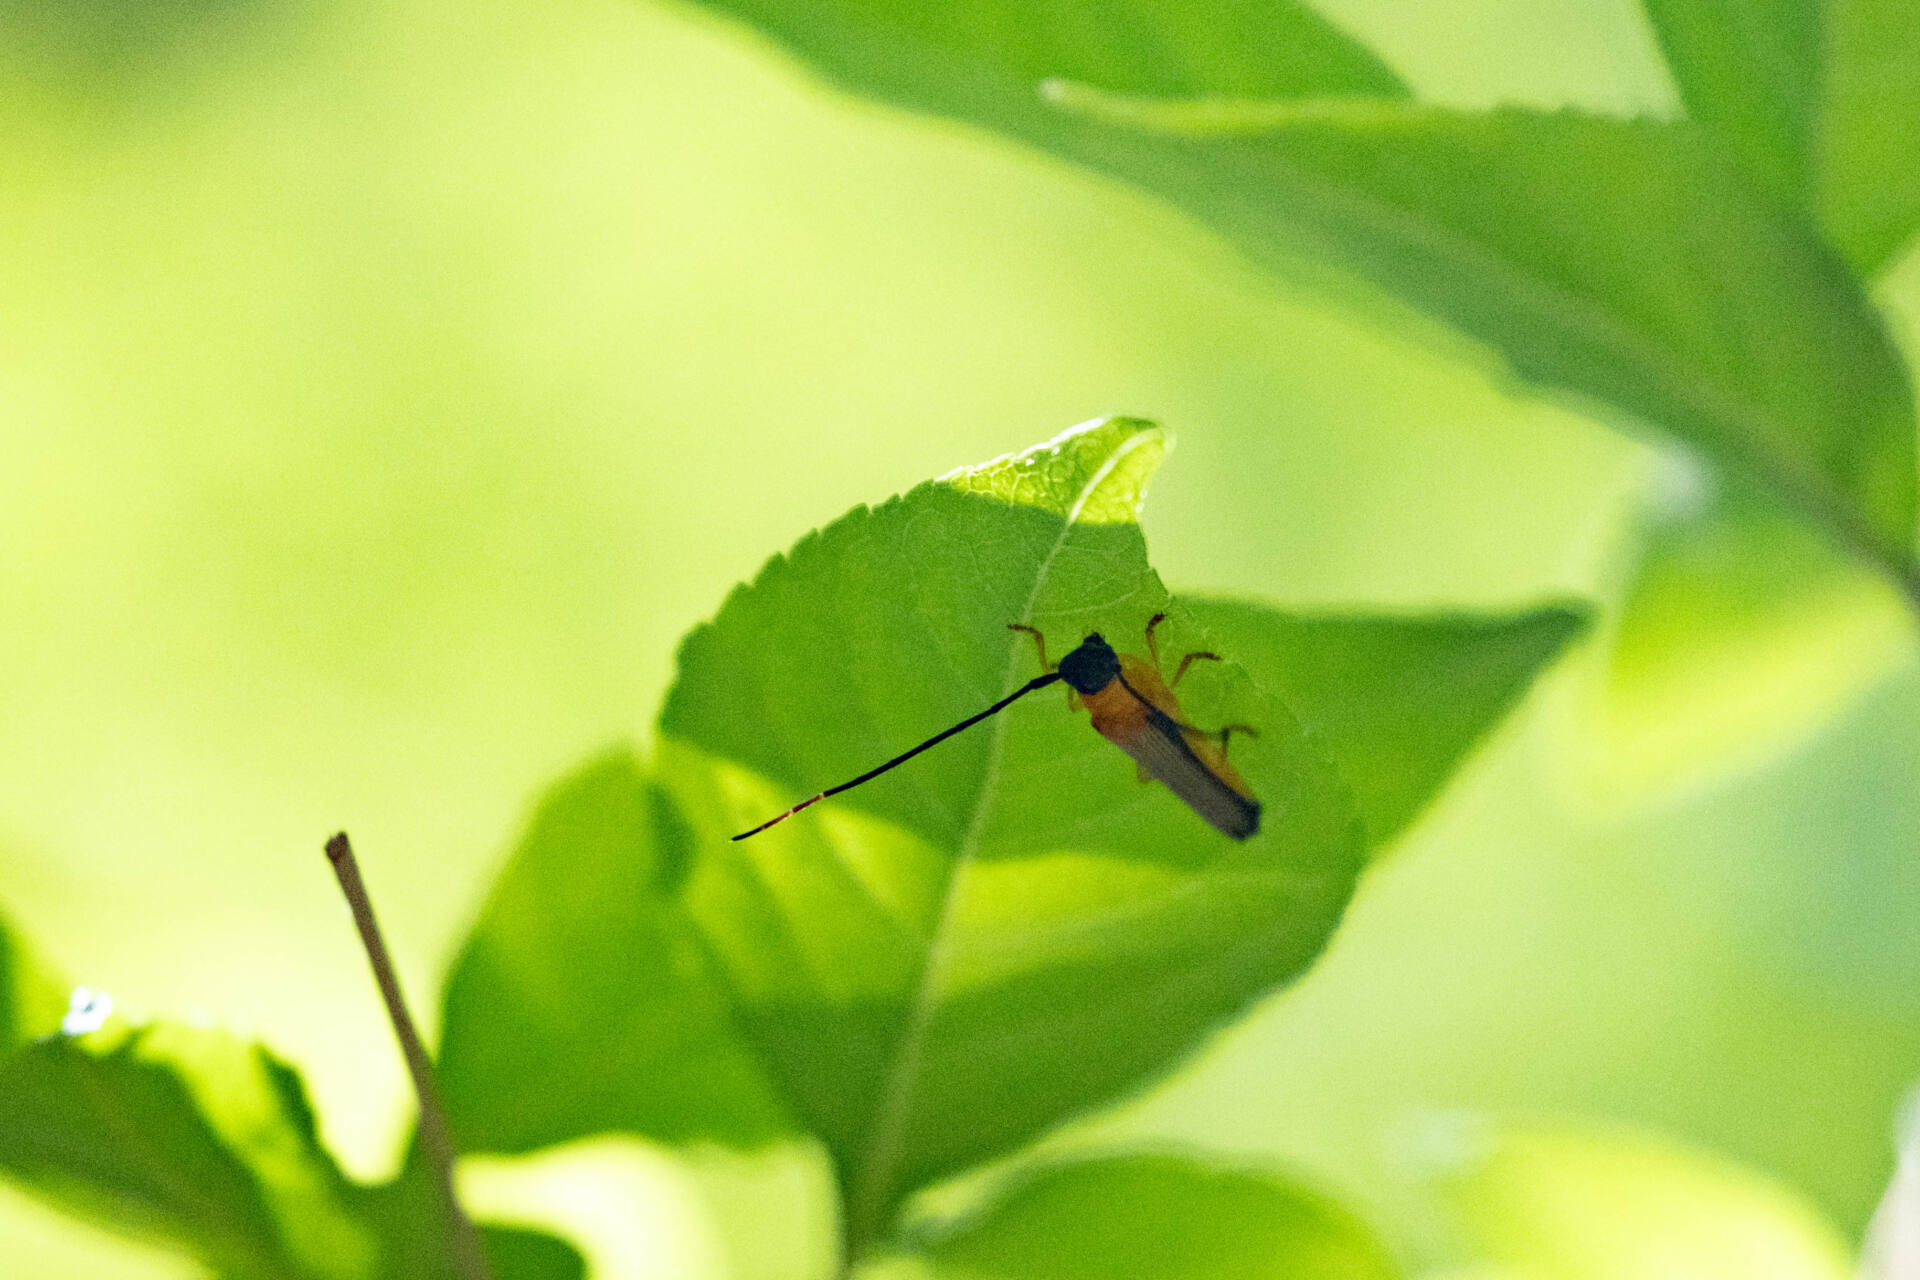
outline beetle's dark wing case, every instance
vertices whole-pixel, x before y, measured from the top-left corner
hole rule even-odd
[[[1207,821],[1228,837],[1243,840],[1258,832],[1260,803],[1241,794],[1212,772],[1187,744],[1183,731],[1170,717],[1150,707],[1141,730],[1111,740]]]

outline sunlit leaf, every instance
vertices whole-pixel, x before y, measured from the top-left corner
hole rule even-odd
[[[921,1276],[957,1280],[1387,1280],[1398,1274],[1381,1245],[1363,1225],[1328,1201],[1274,1176],[1168,1155],[1127,1155],[1044,1167],[1003,1189],[989,1204],[961,1221],[940,1224],[914,1240],[915,1253],[875,1268],[873,1280]]]
[[[263,1049],[222,1033],[161,1024],[134,1029],[116,1021],[91,1035],[42,1038],[0,1064],[0,1171],[67,1208],[93,1216],[115,1230],[167,1241],[192,1252],[223,1277],[272,1280],[453,1280],[438,1203],[417,1171],[389,1187],[367,1188],[347,1180],[317,1139],[313,1114],[298,1075]],[[500,1280],[568,1280],[581,1274],[576,1253],[558,1242],[509,1231],[493,1237],[506,1264]]]
[[[617,751],[587,765],[546,796],[454,966],[445,995],[440,1084],[461,1149],[520,1152],[603,1131],[628,1130],[671,1141],[715,1140],[751,1146],[786,1128],[778,1104],[755,1061],[731,1028],[722,993],[708,976],[697,936],[672,902],[692,856],[689,834],[665,795],[648,785],[631,756]]]
[[[842,1171],[855,1245],[876,1235],[899,1196],[930,1179],[996,1153],[1161,1071],[1254,997],[1298,973],[1326,941],[1361,864],[1361,831],[1346,789],[1283,706],[1231,660],[1197,667],[1180,691],[1194,723],[1255,723],[1262,736],[1234,744],[1234,759],[1267,807],[1261,833],[1243,844],[1222,838],[1164,789],[1136,782],[1131,763],[1048,690],[887,776],[742,844],[726,837],[986,706],[1038,670],[1033,646],[1006,624],[1029,620],[1061,651],[1095,628],[1137,653],[1148,616],[1173,608],[1160,640],[1168,653],[1209,647],[1150,571],[1134,513],[1162,441],[1148,424],[1114,419],[845,517],[778,558],[682,646],[680,678],[663,713],[663,761],[701,838],[685,901],[731,989],[736,1012],[803,1122],[826,1140]]]

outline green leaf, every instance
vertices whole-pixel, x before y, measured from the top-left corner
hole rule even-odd
[[[1690,1280],[1844,1280],[1852,1274],[1847,1248],[1832,1225],[1798,1195],[1752,1171],[1663,1140],[1630,1134],[1563,1129],[1516,1130],[1468,1137],[1462,1160],[1439,1174],[1434,1185],[1448,1225],[1467,1253],[1532,1280],[1645,1280],[1649,1277],[1686,1277]]]
[[[1715,132],[1765,192],[1783,202],[1816,212],[1827,234],[1862,276],[1872,276],[1908,243],[1920,221],[1920,25],[1904,0],[1646,0],[1646,8],[1689,114]]]
[[[859,509],[775,559],[682,646],[680,676],[662,715],[662,765],[701,838],[684,900],[730,988],[737,1016],[805,1125],[825,1139],[845,1181],[855,1251],[879,1233],[900,1196],[932,1179],[998,1153],[1161,1072],[1254,998],[1300,973],[1324,943],[1350,895],[1363,855],[1352,798],[1285,708],[1232,661],[1200,664],[1180,688],[1185,712],[1195,724],[1254,723],[1262,736],[1235,744],[1235,760],[1267,807],[1261,834],[1242,844],[1221,837],[1160,786],[1141,786],[1128,760],[1047,690],[880,779],[744,843],[725,838],[985,707],[1036,672],[1034,648],[1006,624],[1025,620],[1045,630],[1057,654],[1096,627],[1135,652],[1147,618],[1169,606],[1132,518],[1163,439],[1148,423],[1117,419],[1077,429],[1042,447],[929,484],[873,510]],[[1175,604],[1160,641],[1167,654],[1211,647],[1207,634]]]
[[[1877,273],[1908,245],[1920,223],[1920,27],[1907,0],[1837,0],[1822,7],[1826,19],[1824,83],[1818,156],[1819,170],[1818,209],[1822,226],[1863,276]]]
[[[1753,177],[1769,192],[1787,202],[1801,202],[1809,192],[1821,85],[1822,6],[1812,0],[1645,0],[1645,7],[1689,115],[1714,128]]]
[[[0,916],[0,1059],[17,1046],[34,1037],[52,1033],[59,1028],[66,1001],[65,995],[48,966],[8,923],[4,916]]]
[[[881,0],[730,0],[715,7],[751,22],[789,43],[851,89],[905,105],[1018,130],[1038,105],[1037,87],[1051,79],[1066,79],[1120,92],[1168,96],[1222,95],[1269,98],[1332,95],[1401,96],[1406,89],[1383,62],[1306,6],[1287,0],[1213,7],[1203,20],[1178,0],[1128,0],[1096,7],[1054,0],[1013,9],[977,0],[941,5],[900,5]]]
[[[1302,617],[1239,601],[1169,601],[1146,563],[1136,512],[1166,444],[1150,424],[1122,419],[1082,427],[1047,445],[954,474],[810,535],[688,638],[662,720],[661,774],[671,798],[624,752],[591,763],[544,800],[452,973],[446,1004],[441,1081],[463,1148],[522,1151],[607,1129],[750,1146],[796,1128],[821,1135],[837,1159],[860,1241],[876,1236],[897,1199],[931,1179],[1001,1153],[1063,1118],[1151,1079],[1249,1000],[1297,974],[1323,942],[1351,889],[1367,828],[1378,844],[1395,836],[1585,619],[1556,607],[1497,617]],[[1195,723],[1252,722],[1263,736],[1234,741],[1235,758],[1266,805],[1267,831],[1244,846],[1225,841],[1159,786],[1140,786],[1128,761],[1048,690],[887,775],[742,844],[725,839],[826,784],[857,774],[994,701],[1038,668],[1030,642],[1005,625],[1033,617],[1059,653],[1094,626],[1136,652],[1145,618],[1167,608],[1159,638],[1169,675],[1186,651],[1211,650],[1229,661],[1194,664],[1179,690]]]
[[[163,1025],[134,1030],[109,1022],[107,1030],[81,1038],[59,1036],[33,1043],[0,1067],[0,1169],[58,1200],[98,1215],[109,1225],[179,1241],[225,1277],[356,1278],[378,1274],[379,1236],[354,1210],[354,1191],[318,1144],[311,1110],[293,1073],[263,1050],[221,1034]]]
[[[1282,266],[1304,247],[1335,260],[1496,346],[1522,376],[1609,402],[1678,437],[1739,474],[1755,478],[1883,568],[1907,564],[1914,520],[1914,424],[1906,371],[1882,323],[1846,266],[1812,231],[1758,194],[1696,126],[1503,111],[1480,115],[1387,105],[1172,108],[1069,93],[1090,123],[1075,149],[1090,162],[1153,188],[1220,229],[1256,259]]]
[[[1844,260],[1728,156],[1716,133],[1693,122],[1634,122],[1509,110],[1481,114],[1326,98],[1353,88],[1305,85],[1253,98],[1217,76],[1170,93],[1137,87],[1083,46],[1094,72],[1025,79],[985,102],[967,68],[975,61],[1014,62],[1012,28],[969,9],[906,58],[886,20],[809,0],[711,0],[711,7],[758,23],[838,78],[891,101],[976,122],[1145,188],[1217,230],[1258,263],[1293,274],[1304,255],[1328,259],[1492,345],[1522,377],[1609,403],[1763,481],[1882,568],[1907,566],[1914,526],[1914,423],[1905,369]],[[1893,156],[1917,130],[1881,132],[1868,112],[1843,113],[1832,154]],[[1764,165],[1794,150],[1786,127],[1754,135]],[[1850,178],[1838,205],[1857,221],[1879,217]],[[1232,20],[1186,14],[1193,31],[1231,29]],[[1715,63],[1714,84],[1733,81]]]
[[[1020,1178],[980,1211],[962,1220],[943,1224],[913,1241],[917,1254],[874,1268],[873,1280],[922,1276],[951,1280],[1389,1280],[1397,1274],[1381,1244],[1362,1224],[1334,1204],[1274,1176],[1175,1156],[1139,1154],[1052,1165]]]
[[[1589,613],[1577,607],[1557,606],[1504,615],[1377,616],[1291,615],[1251,602],[1183,598],[1182,603],[1195,620],[1299,718],[1351,788],[1375,849],[1394,839],[1444,785],[1476,742],[1511,709],[1537,676],[1588,625]]]
[[[55,1036],[30,1044],[0,1065],[0,1171],[68,1208],[93,1216],[112,1229],[166,1240],[192,1252],[221,1276],[244,1280],[453,1280],[439,1208],[417,1170],[388,1187],[367,1188],[347,1180],[317,1139],[313,1113],[297,1073],[263,1049],[220,1032],[160,1023],[134,1029],[112,1021],[101,1031],[81,1037]],[[566,1280],[580,1276],[577,1254],[559,1242],[511,1231],[498,1236],[503,1280]]]
[[[730,1023],[723,993],[708,973],[698,940],[673,901],[692,854],[690,834],[667,795],[648,784],[632,756],[622,750],[590,763],[544,798],[452,970],[445,995],[439,1077],[459,1149],[522,1152],[602,1131],[630,1130],[668,1141],[712,1140],[754,1146],[788,1129],[775,1094]]]

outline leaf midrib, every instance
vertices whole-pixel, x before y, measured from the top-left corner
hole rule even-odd
[[[987,761],[968,822],[950,865],[933,928],[891,1064],[886,1071],[858,1168],[850,1178],[845,1222],[848,1263],[858,1258],[880,1229],[879,1218],[895,1197],[896,1170],[936,991],[945,970],[961,881],[975,858],[995,794],[995,784],[1002,763],[1008,720],[999,716],[992,725]],[[1059,533],[1038,566],[1019,620],[1028,623],[1051,570],[1092,497],[1133,450],[1158,438],[1158,432],[1142,432],[1123,439],[1081,487],[1067,513]],[[1005,684],[1010,684],[1018,675],[1019,645],[1010,644]]]

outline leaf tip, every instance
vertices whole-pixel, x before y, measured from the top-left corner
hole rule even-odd
[[[938,482],[960,491],[1049,510],[1078,523],[1136,523],[1148,484],[1172,442],[1158,424],[1142,418],[1113,416],[1084,422],[1037,446],[947,474]]]

